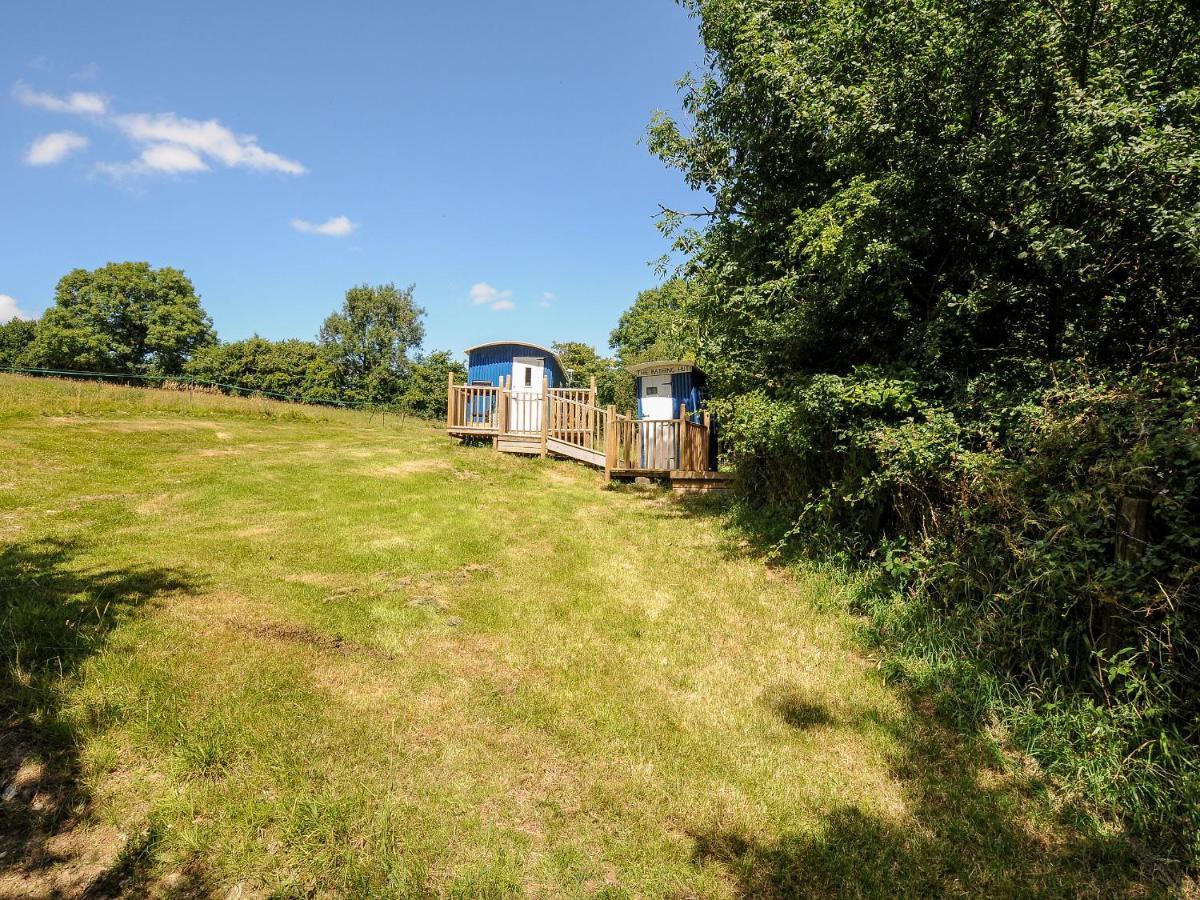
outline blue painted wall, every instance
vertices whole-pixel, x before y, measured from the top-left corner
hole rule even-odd
[[[672,417],[677,418],[685,401],[690,414],[696,412],[707,398],[706,379],[703,373],[693,370],[686,372],[671,375],[672,402]],[[639,418],[643,417],[642,398],[642,377],[638,376],[635,380],[635,391],[637,398],[637,414]]]
[[[550,387],[564,387],[566,383],[565,374],[554,357],[542,349],[518,343],[489,345],[472,350],[468,357],[468,384],[478,381],[498,386],[501,376],[511,376],[513,372],[513,357],[540,357],[544,359],[545,369]]]

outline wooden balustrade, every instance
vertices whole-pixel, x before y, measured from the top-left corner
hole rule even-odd
[[[544,383],[542,392],[513,391],[508,380],[498,386],[456,385],[449,376],[447,426],[451,432],[465,435],[486,434],[501,440],[508,436],[541,441],[542,453],[547,453],[549,442],[558,442],[557,452],[599,465],[602,458],[606,474],[646,472],[709,472],[712,431],[708,416],[689,415],[685,406],[677,419],[638,419],[631,413],[620,414],[612,405],[603,410],[595,405],[595,385],[588,389],[550,388]]]

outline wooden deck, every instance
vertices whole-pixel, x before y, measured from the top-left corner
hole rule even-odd
[[[448,385],[447,431],[458,438],[491,438],[496,451],[531,455],[564,457],[603,469],[608,479],[656,478],[668,480],[677,490],[702,491],[723,489],[729,484],[729,475],[715,471],[711,464],[712,424],[707,413],[690,413],[683,407],[677,419],[638,419],[630,412],[618,413],[615,406],[597,407],[594,382],[590,389],[549,388],[544,383],[542,393],[515,391],[510,385],[456,385],[451,374]]]

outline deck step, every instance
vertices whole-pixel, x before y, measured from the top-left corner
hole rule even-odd
[[[501,452],[531,455],[542,455],[542,446],[540,440],[532,440],[524,436],[514,437],[501,435],[497,438],[496,449]]]

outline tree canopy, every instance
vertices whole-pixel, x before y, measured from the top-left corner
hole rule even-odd
[[[698,342],[692,305],[696,295],[696,288],[681,278],[674,278],[661,285],[640,292],[631,307],[623,312],[608,341],[622,366],[653,359],[692,359]]]
[[[390,402],[400,394],[411,366],[408,354],[422,343],[424,336],[423,309],[417,306],[413,298],[414,286],[399,289],[393,282],[376,286],[363,284],[347,290],[341,310],[330,315],[321,326],[319,341],[335,368],[338,387],[342,396],[355,401]]]
[[[650,127],[651,148],[713,202],[699,217],[667,216],[704,287],[697,305],[703,362],[736,389],[779,388],[811,372],[847,372],[856,364],[913,367],[940,391],[963,391],[978,377],[1039,378],[1045,367],[1030,363],[1082,356],[1103,364],[1126,362],[1197,334],[1200,180],[1197,176],[1198,7],[1181,0],[915,0],[832,0],[803,4],[773,0],[687,0],[699,20],[712,67],[685,84],[686,128],[663,116]]]
[[[155,269],[145,262],[110,263],[93,271],[76,269],[58,281],[54,305],[41,317],[29,359],[38,365],[112,373],[149,374],[178,374],[191,354],[215,341],[215,333],[190,280],[180,270],[167,267]]]

